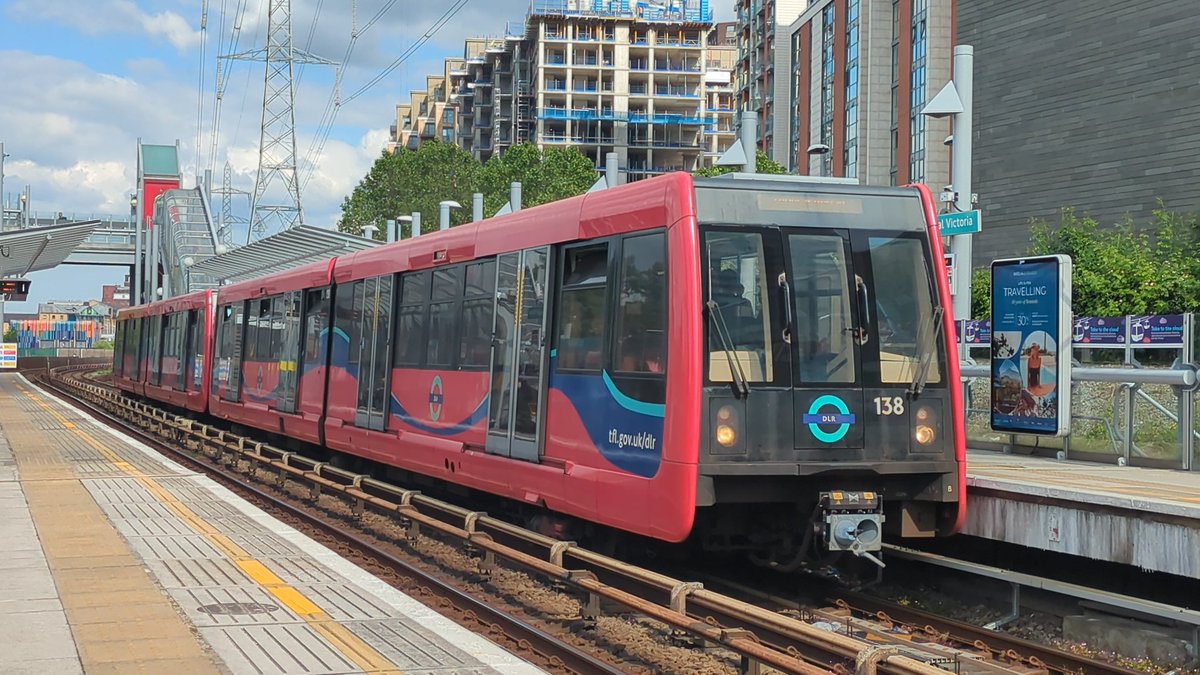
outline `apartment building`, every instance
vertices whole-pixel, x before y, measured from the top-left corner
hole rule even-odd
[[[774,124],[776,110],[789,104],[790,74],[787,68],[777,68],[777,55],[787,55],[789,43],[785,31],[804,11],[811,0],[734,0],[736,7],[736,26],[738,58],[734,75],[734,85],[737,92],[737,112],[758,112],[758,147],[772,158],[786,165],[786,157],[790,153],[789,138],[785,128],[777,135]]]
[[[515,144],[531,141],[542,147],[575,146],[601,167],[608,152],[616,152],[631,181],[674,170],[691,171],[708,164],[732,143],[735,107],[732,76],[737,47],[712,43],[713,24],[707,0],[671,0],[653,5],[625,0],[537,0],[520,25],[509,24],[502,37],[467,39],[462,60],[446,61],[446,119],[454,114],[454,141],[483,161]],[[413,92],[410,103],[399,105],[394,147],[417,147],[403,118],[422,119],[416,106],[431,99],[432,84],[425,92]]]
[[[458,111],[452,96],[452,74],[463,69],[463,59],[446,59],[442,75],[426,77],[426,89],[410,91],[409,103],[396,105],[396,120],[391,129],[391,140],[388,148],[394,153],[399,147],[414,150],[425,140],[439,139],[445,142],[457,142]]]
[[[926,118],[920,111],[951,77],[953,28],[951,14],[952,0],[893,0],[884,3],[865,0],[815,0],[781,34],[787,49],[779,47],[775,55],[775,72],[789,74],[789,92],[777,100],[788,102],[774,107],[772,124],[775,130],[774,158],[796,173],[858,178],[861,183],[879,185],[924,182],[939,186],[949,183],[950,149],[945,143],[950,132],[950,120]],[[828,154],[809,154],[807,149],[815,144],[830,148]]]

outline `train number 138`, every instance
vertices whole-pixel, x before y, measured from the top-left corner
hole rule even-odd
[[[892,415],[903,415],[905,409],[903,397],[876,397],[874,400],[877,415],[889,416]]]

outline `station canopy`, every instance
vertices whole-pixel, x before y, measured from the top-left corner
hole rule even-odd
[[[62,264],[93,232],[100,224],[100,220],[89,220],[45,227],[0,232],[0,276],[24,276],[30,273],[54,268]]]
[[[224,282],[235,282],[258,277],[293,268],[310,262],[373,248],[383,243],[375,240],[308,225],[300,225],[222,254],[202,260],[191,267],[189,272],[208,275]]]

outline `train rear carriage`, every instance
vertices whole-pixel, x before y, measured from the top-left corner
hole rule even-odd
[[[204,290],[140,306],[119,310],[116,319],[116,338],[114,348],[113,381],[119,389],[191,411],[205,412],[208,395],[208,366],[211,362],[213,291]]]
[[[216,297],[214,354],[209,401],[209,412],[216,417],[314,444],[322,443],[321,422],[324,412],[328,335],[333,288],[331,284],[334,259],[326,259],[301,266],[289,271],[222,287]]]

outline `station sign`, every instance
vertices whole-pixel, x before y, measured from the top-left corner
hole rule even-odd
[[[1062,255],[995,260],[991,267],[992,290],[991,345],[991,429],[997,432],[1051,436],[1064,436],[1070,434],[1071,352],[1074,323],[1071,310],[1072,270],[1070,257]]]
[[[0,369],[15,369],[17,366],[18,343],[0,343]]]
[[[977,233],[981,231],[981,213],[978,209],[970,211],[939,214],[938,219],[941,236],[951,236]]]

